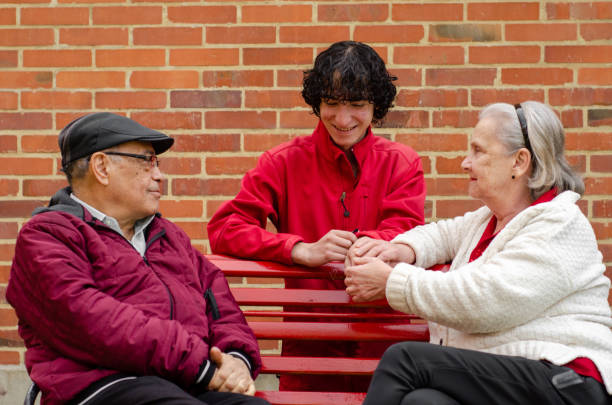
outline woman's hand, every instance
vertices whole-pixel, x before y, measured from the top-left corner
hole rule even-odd
[[[358,302],[370,301],[384,298],[387,280],[392,270],[391,267],[379,259],[370,257],[356,257],[353,265],[345,268],[345,282],[347,294],[352,297],[353,301]]]
[[[345,262],[345,266],[349,266],[355,264],[355,258],[372,257],[377,258],[393,266],[399,262],[403,262],[413,264],[415,260],[415,254],[412,248],[407,245],[399,243],[392,243],[387,241],[374,239],[367,237],[361,237],[349,249]]]

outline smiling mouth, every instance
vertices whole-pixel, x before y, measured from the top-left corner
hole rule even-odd
[[[355,126],[348,128],[341,128],[334,125],[334,127],[337,131],[344,132],[349,132],[358,127],[357,126],[356,124]]]

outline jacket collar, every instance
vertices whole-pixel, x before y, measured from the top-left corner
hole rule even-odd
[[[335,161],[341,158],[347,159],[343,150],[335,144],[321,120],[319,120],[318,124],[313,133],[313,137],[317,148],[317,153],[319,153],[328,160]],[[375,140],[371,130],[371,126],[369,126],[366,135],[356,144],[351,148],[360,167],[362,166],[364,160],[372,146]]]

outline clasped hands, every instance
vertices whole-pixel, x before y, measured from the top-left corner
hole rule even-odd
[[[224,353],[218,348],[213,346],[210,350],[209,359],[216,364],[217,368],[208,386],[209,391],[230,392],[243,394],[251,396],[255,394],[255,386],[249,370],[246,364],[241,360],[231,355]]]

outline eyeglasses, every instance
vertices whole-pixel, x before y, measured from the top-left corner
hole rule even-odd
[[[158,155],[153,154],[149,155],[145,155],[129,153],[109,151],[110,152],[102,152],[107,155],[112,155],[130,157],[140,159],[148,162],[150,166],[150,168],[159,167],[159,160],[157,156]]]

